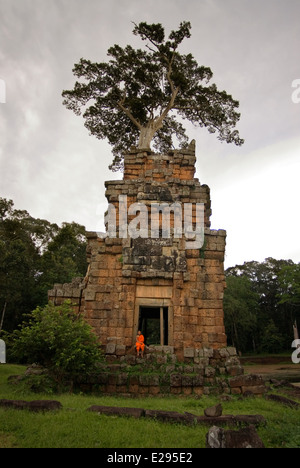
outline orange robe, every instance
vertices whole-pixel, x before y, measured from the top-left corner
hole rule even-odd
[[[137,351],[141,351],[140,350],[144,351],[145,346],[144,341],[144,337],[143,335],[139,335],[138,337],[137,335],[136,347]]]

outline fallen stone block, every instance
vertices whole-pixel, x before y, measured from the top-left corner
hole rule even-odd
[[[31,411],[37,412],[44,411],[54,411],[62,409],[62,405],[60,402],[53,400],[36,400],[28,403],[28,409]]]
[[[1,399],[0,402],[0,407],[10,409],[24,409],[28,407],[28,403],[27,401],[19,400],[13,400]]]
[[[247,375],[240,375],[230,378],[228,383],[231,388],[235,388],[239,387],[243,388],[247,388],[247,390],[252,390],[248,387],[265,387],[265,385],[263,379],[261,375],[251,374]]]
[[[42,411],[53,411],[61,409],[62,407],[61,403],[57,401],[53,400],[36,400],[31,402],[20,400],[7,400],[3,399],[5,400],[0,400],[0,407],[11,409],[21,409],[19,410],[27,409],[31,411],[37,412]]]
[[[217,405],[208,408],[204,410],[204,412],[205,416],[210,417],[220,417],[222,414],[222,406],[221,404],[217,404]]]
[[[217,416],[213,417],[213,416],[208,417],[204,415],[205,416],[194,416],[196,423],[202,425],[210,425],[231,426],[233,427],[245,425],[253,425],[257,427],[266,423],[266,421],[264,417],[260,415],[225,415]]]
[[[262,395],[266,393],[267,391],[267,389],[265,385],[263,384],[264,385],[260,385],[254,386],[256,385],[250,386],[243,386],[241,387],[242,391],[242,393],[244,396],[257,395]]]
[[[300,407],[300,404],[297,402],[289,399],[285,397],[273,394],[270,394],[265,396],[265,397],[267,400],[271,400],[282,404],[296,409]]]
[[[265,423],[266,421],[264,417],[260,415],[239,415],[203,416],[199,416],[186,412],[182,414],[175,411],[149,410],[145,410],[141,408],[115,407],[93,405],[86,410],[100,414],[119,416],[130,416],[138,419],[143,417],[151,419],[155,419],[167,423],[179,423],[187,425],[192,425],[197,424],[210,426],[214,425],[229,426],[249,425],[258,426]],[[220,414],[218,410],[216,414]]]
[[[195,417],[197,416],[190,415],[189,413],[182,414],[177,412],[170,411],[150,410],[146,410],[145,413],[145,417],[147,418],[156,419],[165,422],[170,423],[178,423],[189,424],[193,423]]]
[[[196,424],[209,426],[218,424],[222,426],[224,425],[229,426],[234,426],[238,425],[237,421],[235,416],[231,415],[215,416],[198,416],[187,413],[184,413],[189,415],[190,419],[191,420]]]
[[[266,419],[261,415],[236,415],[235,418],[238,426],[239,424],[240,426],[247,425],[252,425],[256,427],[263,426],[266,424]]]
[[[222,428],[215,426],[211,427],[211,428],[206,436],[206,447],[209,448],[265,448],[264,444],[258,435],[256,431],[254,426],[250,425],[249,427],[243,428],[237,431],[231,430],[225,430]]]
[[[145,410],[145,417],[159,420],[164,422],[179,423],[190,425],[196,424],[209,426],[213,425],[230,426],[234,427],[244,425],[251,425],[256,426],[265,425],[266,421],[264,417],[260,415],[232,415],[210,416],[199,416],[186,412],[183,414],[176,412],[171,411],[149,410]]]
[[[141,408],[121,407],[114,407],[102,406],[94,405],[90,407],[89,407],[87,411],[98,412],[96,413],[109,415],[124,416],[128,416],[133,417],[137,419],[144,416],[145,411]]]

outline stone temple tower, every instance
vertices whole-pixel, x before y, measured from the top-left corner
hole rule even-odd
[[[188,149],[171,151],[164,155],[134,148],[124,157],[124,180],[109,181],[105,183],[109,209],[106,215],[106,235],[94,232],[88,233],[88,244],[87,251],[89,267],[85,278],[75,279],[68,285],[54,285],[54,289],[49,292],[49,299],[58,304],[67,299],[71,299],[75,309],[81,312],[95,331],[106,352],[119,356],[129,354],[134,347],[137,330],[142,329],[147,345],[169,347],[179,360],[196,356],[200,349],[220,349],[226,347],[223,310],[223,297],[225,285],[224,268],[224,259],[226,231],[210,229],[211,204],[209,187],[201,184],[195,176],[195,148],[193,142]],[[190,225],[195,228],[197,221],[197,206],[202,207],[201,244],[184,235],[184,228],[178,235],[178,218],[182,224],[189,218],[184,214],[185,208],[190,207],[189,217]],[[175,207],[179,210],[177,216]]]

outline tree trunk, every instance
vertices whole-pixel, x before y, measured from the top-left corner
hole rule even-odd
[[[296,319],[293,325],[294,339],[294,340],[298,340],[299,338],[299,336],[297,324]]]
[[[236,347],[235,345],[238,355],[240,351],[239,339],[238,335],[237,328],[234,317],[233,318],[233,324],[235,336],[236,342]]]
[[[0,331],[2,330],[4,319],[5,314],[7,305],[7,302],[5,302],[4,307],[2,313],[2,315],[0,325]]]
[[[140,131],[140,135],[138,144],[138,148],[141,149],[150,149],[150,145],[153,138],[156,132],[161,126],[156,122],[152,120],[151,119],[146,126],[141,128]]]

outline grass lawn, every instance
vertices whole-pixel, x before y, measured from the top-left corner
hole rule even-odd
[[[89,406],[94,405],[141,407],[147,409],[170,410],[182,413],[186,411],[198,415],[203,415],[204,409],[219,402],[218,397],[204,397],[197,399],[190,397],[167,397],[161,398],[151,397],[134,399],[110,396],[62,394],[53,396],[25,392],[16,386],[7,383],[8,376],[24,373],[25,368],[21,366],[5,364],[0,366],[0,399],[20,399],[24,400],[53,399],[60,401],[63,406],[62,410],[52,413],[32,413],[26,410],[10,410],[0,409],[0,448],[159,448],[205,448],[205,438],[208,428],[200,426],[185,426],[177,424],[167,424],[157,421],[143,419],[139,420],[123,417],[107,416],[85,411]],[[300,447],[300,439],[299,410],[291,409],[274,402],[259,398],[240,399],[236,396],[231,402],[222,402],[223,414],[261,414],[267,419],[267,426],[258,428],[258,432],[266,447]]]

